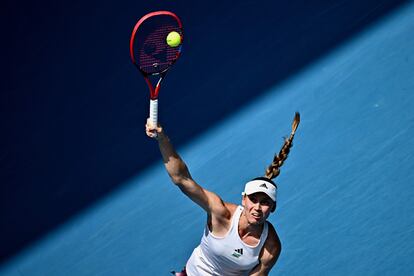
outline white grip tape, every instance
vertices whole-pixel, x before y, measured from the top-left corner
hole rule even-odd
[[[158,99],[154,99],[156,100],[150,100],[150,119],[154,127],[157,127],[158,121]]]

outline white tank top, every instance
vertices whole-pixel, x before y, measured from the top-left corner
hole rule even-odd
[[[251,270],[259,263],[259,255],[268,234],[268,222],[265,223],[258,245],[252,246],[248,245],[241,240],[238,231],[238,225],[241,214],[243,210],[243,206],[238,206],[233,216],[230,228],[227,234],[223,237],[217,237],[212,234],[206,225],[204,233],[199,246],[195,248],[186,265],[186,271],[189,276],[202,276],[206,275],[223,276],[231,276],[248,275]]]

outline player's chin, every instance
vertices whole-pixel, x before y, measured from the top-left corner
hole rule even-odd
[[[251,216],[250,219],[250,224],[254,225],[258,225],[262,223],[263,223],[264,220],[263,217],[259,217]]]

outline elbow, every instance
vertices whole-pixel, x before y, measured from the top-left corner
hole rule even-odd
[[[194,182],[191,177],[192,176],[186,175],[170,175],[171,181],[177,186],[181,189],[187,189],[191,187]]]
[[[184,182],[184,177],[183,177],[179,175],[170,175],[171,180],[174,184],[178,186]]]
[[[175,185],[179,185],[185,183],[188,179],[192,179],[191,178],[188,172],[189,171],[182,171],[184,172],[170,173],[169,175],[171,179],[171,180]]]
[[[183,165],[174,170],[169,170],[168,172],[172,182],[176,185],[181,185],[185,183],[189,180],[191,180],[191,176],[185,164],[181,164]]]

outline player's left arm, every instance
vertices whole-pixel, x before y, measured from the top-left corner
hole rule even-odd
[[[273,227],[269,222],[269,230],[267,239],[262,249],[261,253],[259,257],[259,264],[250,272],[249,276],[267,276],[270,271],[277,261],[281,251],[281,244],[277,234]]]

